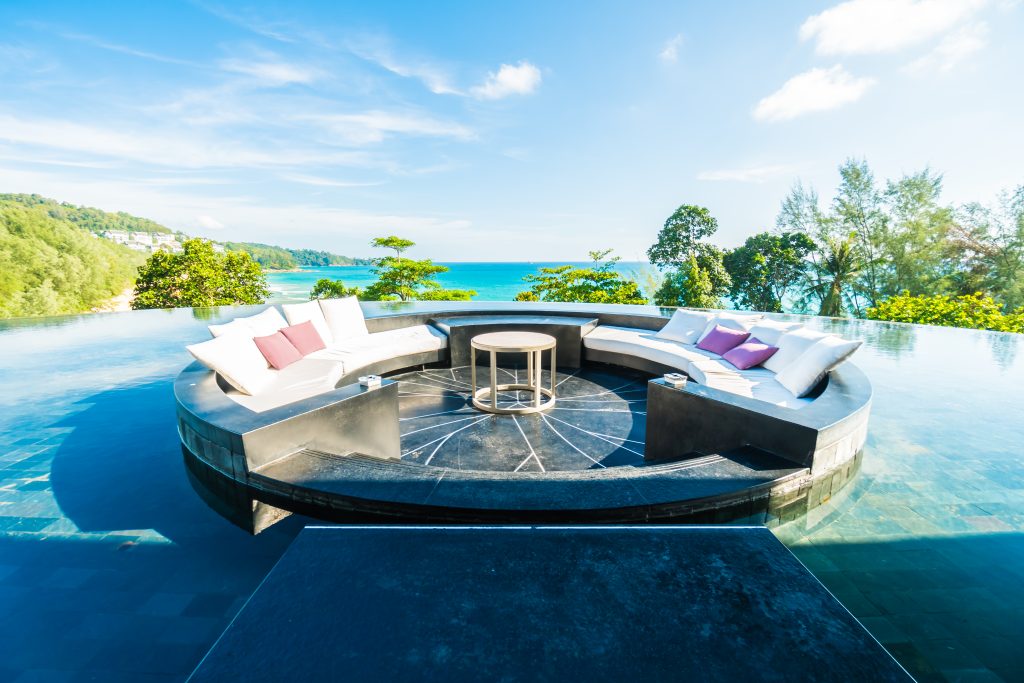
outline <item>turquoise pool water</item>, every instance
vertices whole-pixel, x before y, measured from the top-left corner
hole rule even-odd
[[[173,416],[172,379],[190,359],[183,345],[207,338],[206,325],[242,313],[238,309],[193,310],[181,309],[0,322],[0,615],[0,680],[178,681],[184,679],[282,552],[302,522],[292,518],[253,539],[205,507],[186,482]],[[870,377],[876,393],[863,472],[842,498],[775,532],[817,576],[919,680],[1024,680],[1024,387],[1024,336],[882,323],[814,319],[812,325],[866,341],[854,360]]]

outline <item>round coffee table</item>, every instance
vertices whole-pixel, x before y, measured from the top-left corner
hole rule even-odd
[[[501,414],[527,414],[549,409],[555,404],[556,372],[556,339],[550,335],[532,332],[509,331],[482,334],[471,338],[471,368],[472,402],[475,407],[486,412]],[[527,353],[527,382],[498,384],[496,353]],[[497,397],[501,391],[529,391],[533,393],[531,404],[520,407],[499,407]],[[477,389],[476,370],[476,350],[490,353],[490,386]],[[542,352],[551,349],[550,365],[551,387],[547,389],[541,386],[542,366]]]

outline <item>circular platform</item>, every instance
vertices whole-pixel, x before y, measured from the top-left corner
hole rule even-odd
[[[394,376],[399,383],[399,396],[402,461],[461,470],[501,472],[537,472],[595,469],[627,465],[642,466],[645,430],[647,375],[628,370],[588,368],[559,372],[555,379],[559,403],[546,412],[523,415],[495,415],[482,413],[471,406],[470,367],[437,368]],[[499,408],[512,409],[530,404],[532,391],[515,390],[498,393]],[[519,384],[525,381],[526,369],[517,365],[498,368],[501,383]],[[542,371],[542,386],[550,386],[550,372]]]

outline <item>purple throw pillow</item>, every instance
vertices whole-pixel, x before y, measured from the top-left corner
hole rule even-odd
[[[280,370],[301,359],[302,355],[282,333],[278,331],[271,335],[252,338],[254,342],[268,362],[274,368]]]
[[[714,329],[703,338],[697,345],[698,348],[720,355],[724,355],[725,353],[746,341],[750,336],[749,332],[727,328],[717,324]]]
[[[311,321],[307,321],[298,324],[283,328],[280,331],[287,339],[298,351],[303,357],[318,350],[326,349],[326,345]]]
[[[747,341],[723,354],[723,358],[740,370],[745,370],[760,365],[777,352],[779,348],[764,343],[753,337]]]

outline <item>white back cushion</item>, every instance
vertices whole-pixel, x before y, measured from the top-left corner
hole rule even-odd
[[[319,303],[329,329],[335,343],[351,338],[369,335],[365,322],[365,318],[355,296],[335,299],[320,299]]]
[[[252,338],[242,334],[226,334],[210,340],[185,347],[193,356],[204,365],[217,373],[240,392],[252,395],[258,394],[272,383],[277,373],[270,368],[266,359],[259,350]]]
[[[793,331],[783,334],[776,345],[780,350],[761,365],[774,373],[779,373],[792,363],[812,345],[822,339],[831,335],[801,327]]]
[[[775,377],[778,382],[797,397],[802,397],[808,394],[828,372],[842,363],[861,346],[862,341],[849,341],[833,336],[829,336],[815,343]]]
[[[763,316],[754,314],[738,314],[718,312],[707,324],[701,334],[697,337],[697,342],[702,341],[716,326],[720,325],[729,329],[748,331],[755,324],[762,320]]]
[[[285,319],[275,307],[272,306],[260,313],[253,316],[235,318],[231,322],[221,325],[211,325],[207,328],[215,338],[227,334],[242,333],[250,337],[271,335],[288,325]]]
[[[782,335],[786,333],[800,328],[802,324],[798,322],[784,322],[768,319],[764,319],[753,325],[749,330],[752,338],[756,338],[769,345],[778,347],[778,342]]]
[[[677,309],[667,324],[653,336],[658,338],[690,344],[695,344],[701,334],[707,326],[708,322],[715,317],[715,313]]]
[[[282,309],[289,325],[296,325],[307,321],[311,322],[325,344],[329,346],[333,343],[333,338],[318,300],[298,304],[282,304]]]

